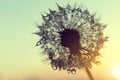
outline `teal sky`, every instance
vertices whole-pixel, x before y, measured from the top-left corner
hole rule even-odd
[[[0,75],[3,80],[7,80],[20,78],[32,76],[38,76],[43,79],[41,80],[58,80],[63,79],[65,78],[70,80],[79,78],[80,80],[80,77],[85,80],[89,78],[84,78],[88,75],[86,75],[84,70],[79,70],[81,71],[77,74],[73,76],[68,74],[65,71],[61,72],[57,71],[53,71],[50,67],[49,63],[43,61],[45,57],[42,55],[40,55],[41,50],[39,47],[35,47],[35,43],[39,40],[39,37],[33,34],[31,34],[39,30],[36,27],[36,23],[40,24],[42,23],[41,14],[41,13],[48,12],[49,8],[57,10],[57,7],[55,2],[57,2],[62,6],[66,6],[69,2],[73,7],[75,3],[79,6],[87,7],[91,13],[97,11],[97,16],[102,18],[101,19],[101,23],[102,22],[108,25],[108,26],[105,31],[105,35],[107,35],[110,37],[108,42],[105,45],[101,52],[103,53],[103,57],[101,60],[102,64],[93,67],[92,71],[93,75],[95,75],[96,80],[109,80],[115,80],[111,73],[111,69],[114,65],[119,64],[120,64],[120,60],[119,55],[120,57],[120,51],[119,47],[120,43],[120,15],[120,0],[0,0]],[[50,78],[46,77],[46,75],[50,77],[51,76],[53,76]],[[111,76],[112,79],[108,79],[110,78],[107,76]],[[53,78],[55,75],[57,77]]]

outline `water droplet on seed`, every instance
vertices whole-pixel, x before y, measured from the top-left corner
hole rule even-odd
[[[72,74],[76,74],[76,70],[74,69],[72,69],[71,72]]]

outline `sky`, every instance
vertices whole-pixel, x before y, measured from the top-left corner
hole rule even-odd
[[[96,80],[116,80],[111,71],[114,66],[120,64],[120,51],[119,47],[120,43],[120,21],[120,11],[119,6],[120,0],[0,0],[0,80],[16,80],[28,78],[33,77],[38,77],[42,80],[89,80],[86,73],[84,69],[77,71],[77,74],[73,75],[69,74],[65,71],[55,71],[50,67],[49,62],[45,61],[46,56],[42,55],[40,47],[35,47],[36,42],[40,39],[39,38],[38,36],[31,33],[37,32],[38,30],[36,27],[36,23],[41,24],[42,22],[41,13],[49,12],[48,10],[49,8],[57,11],[57,7],[56,2],[65,7],[68,3],[72,5],[73,7],[76,3],[78,7],[79,6],[84,6],[88,8],[91,13],[97,11],[97,16],[101,18],[101,22],[107,24],[108,26],[105,30],[105,35],[109,36],[109,41],[105,43],[104,47],[101,50],[102,57],[100,57],[101,63],[100,65],[93,65],[93,67],[91,71],[95,79]]]

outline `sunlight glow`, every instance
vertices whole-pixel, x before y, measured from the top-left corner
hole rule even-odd
[[[117,65],[113,67],[112,72],[113,76],[118,80],[120,80],[120,65]]]

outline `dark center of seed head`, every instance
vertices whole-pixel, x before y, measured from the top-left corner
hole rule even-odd
[[[64,31],[60,32],[61,38],[61,45],[65,47],[69,48],[70,52],[70,56],[71,54],[75,55],[79,53],[80,45],[80,41],[79,43],[80,37],[79,32],[77,30],[69,29],[65,29]]]

